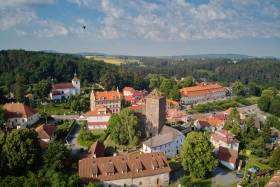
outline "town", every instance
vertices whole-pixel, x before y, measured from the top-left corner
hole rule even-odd
[[[1,89],[0,126],[0,161],[0,186],[102,186],[106,187],[121,186],[241,186],[259,186],[272,187],[280,185],[280,128],[279,113],[280,101],[279,90],[273,86],[265,87],[252,81],[245,85],[241,81],[229,82],[209,81],[205,78],[195,78],[191,75],[179,78],[165,76],[158,74],[146,79],[135,72],[132,83],[128,81],[129,71],[122,67],[108,64],[103,61],[97,61],[92,58],[78,57],[79,66],[71,72],[66,64],[64,68],[68,71],[62,79],[69,78],[69,82],[59,82],[56,76],[63,72],[63,67],[58,66],[49,71],[62,71],[37,82],[37,77],[30,74],[28,87],[23,75],[19,73],[12,84],[7,78]],[[87,72],[91,71],[90,63],[99,66],[94,72],[103,71],[99,81],[89,82]],[[121,75],[122,84],[117,81],[113,72],[117,69]],[[47,58],[60,57],[54,55],[39,53]],[[75,64],[69,60],[67,65]]]

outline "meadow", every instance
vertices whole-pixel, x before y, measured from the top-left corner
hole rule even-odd
[[[122,64],[120,63],[131,62],[141,62],[137,59],[122,59],[114,57],[110,57],[98,56],[85,56],[85,58],[93,58],[95,60],[102,60],[107,63],[118,65]]]

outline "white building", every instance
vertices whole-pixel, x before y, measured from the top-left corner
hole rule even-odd
[[[118,186],[131,187],[150,187],[169,186],[169,174],[171,170],[165,155],[159,152],[157,153],[135,154],[109,157],[91,158],[86,158],[79,160],[78,167],[79,165],[78,173],[80,177],[83,182],[95,182],[105,187],[114,187]]]
[[[111,115],[112,115],[112,111],[105,106],[98,105],[94,110],[90,111],[87,115],[87,125],[88,129],[92,130],[97,129],[107,129],[108,123],[109,120]]]
[[[59,84],[52,84],[52,90],[50,94],[50,98],[53,100],[59,99],[60,100],[64,97],[66,99],[71,95],[75,96],[76,94],[80,94],[80,81],[77,77],[77,74],[75,73],[71,83]]]
[[[237,165],[239,170],[242,165],[242,160],[238,160],[238,151],[236,150],[231,149],[220,146],[218,151],[217,158],[219,162],[228,168],[232,170],[236,169],[236,167]]]
[[[231,149],[238,151],[239,147],[240,140],[236,139],[235,135],[230,132],[231,131],[221,130],[217,130],[219,131],[215,131],[215,133],[211,134],[211,138],[210,140],[213,144],[216,147],[214,148],[219,148],[220,146]]]
[[[189,87],[184,88],[180,89],[181,97],[181,102],[184,104],[192,104],[197,102],[202,101],[212,100],[220,98],[224,98],[226,93],[225,88],[217,84],[206,85],[205,83],[201,83],[199,86]]]
[[[12,128],[24,128],[27,126],[31,126],[39,120],[39,115],[38,111],[31,108],[27,106],[22,103],[7,103],[2,107],[5,108],[9,113],[9,127]]]
[[[133,95],[134,91],[135,92],[134,88],[130,87],[124,87],[123,91],[123,95],[126,96]]]
[[[184,144],[185,138],[184,134],[179,131],[178,130],[171,127],[165,126],[164,126],[159,134],[159,135],[153,137],[144,142],[143,141],[143,146],[141,150],[141,152],[145,153],[158,152],[162,152],[169,158],[176,155],[180,153],[181,146]]]

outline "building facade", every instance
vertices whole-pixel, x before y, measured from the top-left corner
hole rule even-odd
[[[123,95],[126,96],[133,95],[133,94],[135,91],[135,89],[131,87],[124,87],[123,91]]]
[[[75,73],[71,83],[59,84],[53,84],[52,82],[52,90],[50,94],[50,98],[53,100],[59,100],[63,99],[63,96],[66,99],[71,95],[75,96],[76,94],[80,94],[80,81],[77,77],[77,74]],[[52,81],[53,83],[53,80]]]
[[[8,111],[9,115],[9,120],[8,120],[10,129],[11,128],[24,128],[28,126],[31,126],[39,120],[39,115],[38,111],[31,108],[27,106],[22,103],[7,103],[2,107],[4,108]]]
[[[201,101],[214,100],[220,98],[224,98],[226,93],[225,88],[217,84],[206,85],[205,83],[201,83],[199,86],[189,87],[184,88],[180,89],[181,97],[181,103],[186,104],[192,104]]]
[[[94,90],[92,90],[90,98],[90,106],[91,110],[94,110],[96,107],[101,105],[106,107],[112,111],[112,113],[119,113],[121,110],[121,95],[117,88],[117,91],[112,91],[98,92],[94,92]]]
[[[160,152],[156,153],[136,154],[109,157],[91,158],[86,158],[79,161],[79,169],[78,173],[80,177],[83,182],[95,182],[104,186],[105,187],[121,186],[132,187],[142,187],[150,186],[148,187],[169,186],[169,174],[171,170],[169,166],[165,155]]]
[[[228,131],[224,130],[219,130],[212,134],[211,135],[210,141],[211,141],[215,147],[215,148],[219,148],[220,146],[231,149],[236,150],[238,151],[239,147],[240,140],[236,139],[235,135]]]
[[[98,105],[94,110],[90,111],[87,115],[87,125],[88,129],[92,130],[97,129],[107,129],[108,123],[109,120],[111,115],[112,115],[112,111],[105,106]]]

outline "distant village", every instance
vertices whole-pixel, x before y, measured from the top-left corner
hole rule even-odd
[[[179,155],[189,133],[194,132],[203,132],[209,134],[209,140],[214,147],[213,152],[221,165],[231,171],[239,171],[247,164],[239,157],[240,145],[240,141],[232,131],[223,129],[226,122],[234,109],[238,112],[240,119],[239,127],[243,131],[249,118],[249,114],[253,112],[248,108],[240,108],[230,107],[226,110],[222,111],[209,111],[202,114],[187,114],[185,110],[201,103],[212,102],[218,100],[226,100],[228,96],[232,94],[232,87],[224,87],[217,83],[213,83],[205,81],[191,87],[187,87],[180,89],[180,101],[174,101],[169,99],[157,88],[150,91],[144,90],[136,90],[132,87],[124,87],[123,90],[116,89],[115,91],[95,91],[94,87],[88,95],[90,106],[90,111],[72,118],[76,124],[81,125],[83,121],[86,121],[85,129],[94,130],[107,129],[111,116],[122,111],[121,97],[129,104],[128,108],[134,111],[140,123],[141,136],[145,137],[138,150],[132,154],[124,154],[107,156],[105,153],[106,148],[102,142],[97,141],[87,150],[82,154],[78,163],[78,175],[83,182],[95,182],[105,187],[118,186],[169,186],[171,182],[170,175],[172,169],[169,164],[168,160]],[[42,117],[38,111],[22,103],[6,103],[3,107],[9,112],[8,129],[22,129],[31,127]],[[74,77],[70,83],[58,84],[52,83],[52,89],[49,96],[51,100],[58,100],[67,99],[72,95],[81,94],[81,82],[75,72]],[[45,149],[50,141],[56,141],[55,138],[57,127],[52,124],[47,122],[36,127],[40,144]],[[275,150],[280,143],[280,132],[275,128],[271,128],[271,144]],[[265,187],[280,186],[280,170],[278,170],[266,185]],[[254,117],[254,126],[260,132],[262,119],[256,114]],[[271,171],[264,170],[254,175],[261,177],[268,174]],[[6,134],[5,130],[1,129],[0,134]],[[33,97],[31,93],[26,97]],[[178,128],[173,128],[174,124]],[[258,107],[254,106],[255,111]],[[68,142],[71,144],[71,138]],[[239,181],[242,179],[235,179]]]

